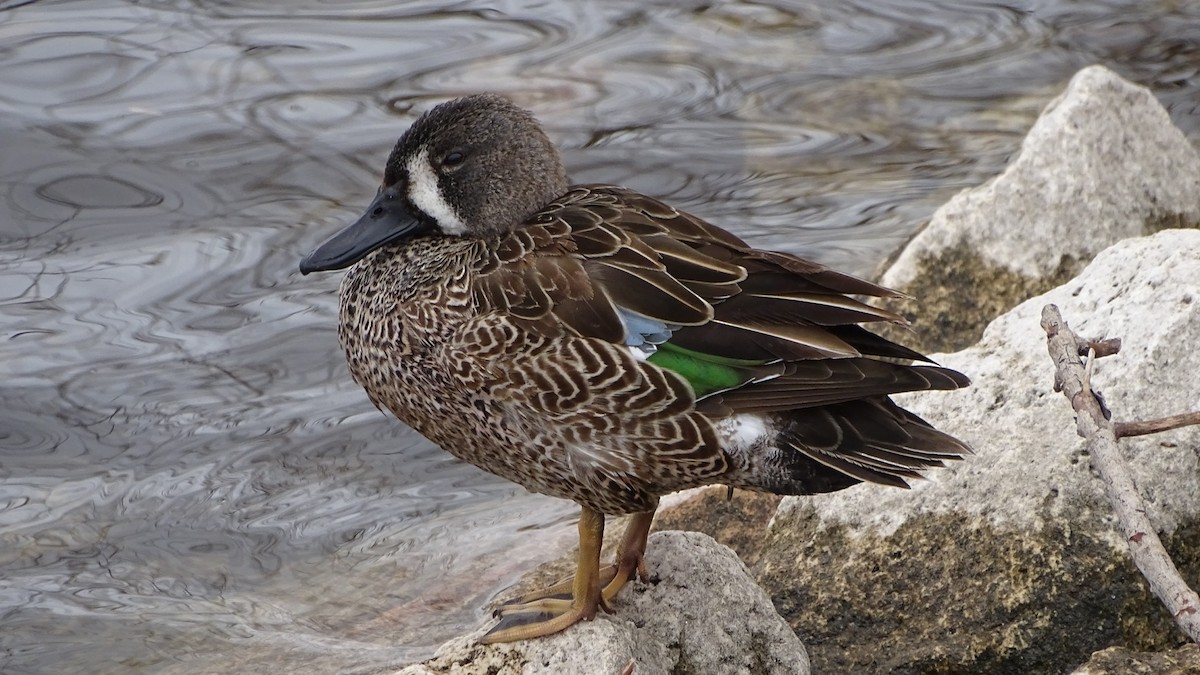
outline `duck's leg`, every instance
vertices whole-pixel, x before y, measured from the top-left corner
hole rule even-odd
[[[547,598],[517,606],[506,607],[502,621],[480,640],[484,644],[511,642],[545,636],[558,632],[580,621],[593,619],[603,604],[600,588],[599,557],[603,539],[604,515],[583,506],[578,528],[580,541],[576,572],[571,589],[571,600]],[[547,614],[550,618],[542,619]]]
[[[644,562],[647,539],[655,513],[655,510],[633,514],[631,518],[617,553],[616,570],[615,574],[602,591],[602,599],[606,602],[612,599],[635,574],[644,581],[648,576]]]
[[[632,515],[627,526],[614,563],[601,567],[598,574],[598,582],[602,588],[602,609],[608,610],[605,606],[635,574],[644,581],[648,577],[644,563],[646,541],[656,511],[652,510]],[[526,594],[506,602],[495,610],[496,615],[502,616],[532,612],[548,612],[569,607],[574,586],[574,577],[567,577],[550,586]]]

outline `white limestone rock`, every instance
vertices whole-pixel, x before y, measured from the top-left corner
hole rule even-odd
[[[897,401],[942,429],[971,443],[978,454],[935,471],[908,491],[868,485],[816,497],[784,499],[773,521],[758,576],[824,670],[875,672],[921,668],[1063,672],[1098,649],[1144,634],[1167,634],[1174,629],[1132,565],[1101,484],[1089,465],[1084,440],[1076,435],[1073,412],[1065,398],[1053,390],[1054,370],[1039,323],[1042,306],[1053,302],[1078,335],[1122,338],[1120,354],[1097,361],[1092,380],[1119,420],[1151,419],[1200,408],[1200,230],[1168,230],[1153,236],[1127,240],[1100,253],[1077,278],[1041,296],[1026,301],[990,324],[977,346],[933,358],[972,377],[969,390],[898,395]],[[1186,570],[1197,566],[1192,544],[1200,530],[1200,428],[1192,427],[1120,442],[1152,519],[1169,544],[1185,547],[1179,563]]]
[[[619,675],[632,663],[634,675],[665,675],[684,671],[720,675],[806,675],[809,671],[806,650],[734,553],[701,533],[661,532],[651,535],[647,549],[647,567],[657,583],[631,583],[616,597],[613,615],[601,614],[592,622],[579,624],[551,637],[510,644],[483,646],[474,644],[483,631],[446,642],[432,660],[400,670],[400,675],[545,675],[567,673],[582,675]]]
[[[957,353],[933,356],[940,364],[960,370],[972,377],[972,387],[958,392],[924,392],[895,396],[896,401],[948,432],[972,443],[978,455],[933,472],[909,491],[862,487],[811,500],[819,518],[871,528],[885,535],[896,530],[906,519],[922,513],[964,513],[983,516],[995,525],[1025,527],[1047,517],[1076,521],[1084,504],[1099,506],[1101,518],[1107,519],[1107,500],[1083,457],[1084,440],[1076,435],[1072,410],[1063,396],[1052,389],[1054,371],[1039,324],[1041,309],[1050,302],[1059,306],[1064,318],[1078,335],[1122,338],[1122,352],[1096,362],[1093,382],[1120,420],[1149,419],[1200,408],[1200,336],[1200,230],[1168,230],[1153,236],[1127,240],[1103,252],[1076,278],[1046,294],[1028,300],[990,324],[979,344]],[[1169,533],[1181,517],[1200,517],[1200,430],[1191,428],[1162,435],[1123,440],[1135,479],[1147,494],[1152,519]],[[798,506],[799,500],[787,499],[780,507],[781,514]],[[1124,550],[1124,543],[1114,538],[1115,551]]]
[[[1117,241],[1146,234],[1146,220],[1182,214],[1193,222],[1200,221],[1200,156],[1148,89],[1128,82],[1103,66],[1091,66],[1075,74],[1064,93],[1050,103],[1024,139],[1020,152],[1001,175],[976,188],[962,191],[936,212],[928,226],[908,246],[881,280],[889,287],[906,287],[918,272],[920,258],[963,244],[991,263],[1030,277],[1043,277],[1056,271],[1066,254],[1085,261]],[[1070,241],[1072,249],[1064,252],[1060,245]]]
[[[960,192],[936,212],[926,227],[911,241],[880,280],[883,284],[917,297],[919,304],[904,305],[927,349],[956,349],[973,344],[988,321],[1027,298],[1045,291],[1070,278],[1099,251],[1122,239],[1146,235],[1170,227],[1196,227],[1200,222],[1200,155],[1146,88],[1130,83],[1102,66],[1090,66],[1076,74],[1064,92],[1047,106],[1022,143],[1020,152],[1003,173],[980,186]]]

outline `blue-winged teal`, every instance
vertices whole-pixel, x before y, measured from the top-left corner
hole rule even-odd
[[[400,139],[388,159],[380,190],[362,218],[331,238],[301,262],[302,273],[351,267],[342,282],[339,336],[353,376],[373,401],[460,459],[540,493],[573,500],[581,505],[579,562],[575,579],[502,608],[505,620],[484,639],[494,643],[547,635],[594,616],[642,566],[646,539],[660,495],[709,484],[795,495],[834,491],[865,481],[904,487],[919,471],[968,454],[967,446],[890,401],[889,393],[965,387],[969,381],[960,373],[932,365],[899,365],[898,360],[928,361],[918,353],[869,332],[859,323],[902,319],[848,296],[895,296],[884,288],[784,253],[758,250],[718,227],[634,191],[609,185],[570,185],[558,153],[532,115],[497,95],[476,95],[441,104],[420,118]],[[601,570],[598,562],[605,515],[634,514],[613,566]]]

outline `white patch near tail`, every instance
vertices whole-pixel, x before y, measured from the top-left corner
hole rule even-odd
[[[657,350],[653,349],[648,351],[643,349],[641,346],[629,346],[628,348],[630,353],[634,359],[640,362],[645,361]]]
[[[456,211],[446,200],[441,191],[437,175],[429,161],[428,148],[423,148],[418,154],[410,158],[406,166],[408,174],[408,198],[417,208],[436,222],[444,234],[461,235],[467,231],[467,226]]]
[[[719,421],[716,426],[716,430],[720,437],[723,445],[727,451],[735,452],[747,450],[767,440],[768,434],[773,432],[765,418],[759,415],[749,414],[742,414]]]

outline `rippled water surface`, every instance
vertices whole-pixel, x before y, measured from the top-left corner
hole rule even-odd
[[[787,249],[857,273],[868,273],[950,195],[999,171],[1040,109],[1078,68],[1098,61],[1152,88],[1190,138],[1200,137],[1200,10],[1188,2],[847,2],[677,3],[669,10],[632,2],[182,2],[181,1],[0,2],[0,611],[1,672],[371,672],[426,655],[442,640],[482,621],[485,605],[520,572],[572,544],[573,505],[532,495],[456,461],[373,408],[347,375],[335,338],[336,275],[301,278],[297,259],[367,204],[391,144],[417,113],[448,97],[486,89],[502,91],[535,110],[562,146],[576,180],[622,183],[666,199],[741,233],[756,245]]]

